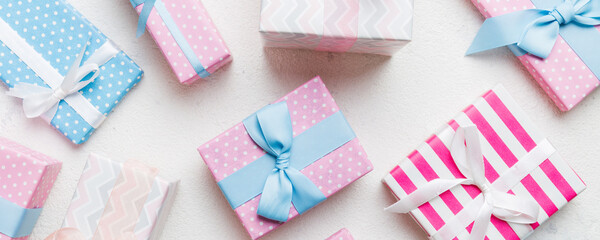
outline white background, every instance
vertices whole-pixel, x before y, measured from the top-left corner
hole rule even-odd
[[[68,0],[80,11],[111,38],[146,71],[142,81],[124,100],[87,143],[76,147],[40,119],[26,119],[22,112],[20,101],[0,93],[0,134],[62,161],[64,165],[31,239],[41,239],[60,227],[88,154],[94,152],[120,160],[137,159],[159,168],[165,177],[182,179],[175,203],[162,235],[162,239],[248,239],[247,234],[219,190],[196,148],[268,103],[282,96],[316,75],[321,76],[363,144],[374,166],[373,171],[304,215],[292,220],[263,239],[323,239],[343,227],[348,228],[357,239],[425,239],[424,234],[408,216],[386,213],[381,210],[395,201],[381,182],[382,177],[424,140],[477,97],[501,82],[529,114],[588,185],[588,189],[538,229],[531,239],[594,239],[600,231],[600,163],[598,159],[600,152],[600,96],[598,92],[592,94],[571,112],[561,113],[510,52],[506,48],[469,57],[463,55],[482,22],[482,17],[469,0],[441,0],[415,1],[414,40],[392,57],[354,54],[336,54],[296,50],[263,49],[258,29],[260,8],[260,0],[203,0],[233,54],[234,61],[209,78],[188,86],[180,85],[149,34],[135,40],[137,17],[128,0]]]

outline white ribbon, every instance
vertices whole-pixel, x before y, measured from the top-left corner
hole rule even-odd
[[[483,192],[466,206],[435,233],[431,235],[429,239],[452,239],[465,230],[467,226],[474,222],[469,239],[480,240],[485,237],[492,215],[504,221],[519,224],[531,224],[537,222],[540,208],[535,201],[518,197],[507,192],[555,152],[555,148],[546,140],[541,141],[534,149],[524,156],[513,166],[490,185],[485,176],[485,169],[478,131],[476,126],[459,127],[456,132],[451,147],[451,154],[459,170],[467,178],[463,179],[435,179],[419,187],[418,189],[391,206],[384,210],[397,213],[407,213],[439,196],[440,194],[460,185],[475,185]]]
[[[8,95],[23,99],[23,107],[27,118],[41,117],[48,122],[52,120],[58,109],[58,105],[62,99],[69,104],[92,128],[96,128],[107,118],[79,92],[83,88],[95,80],[99,73],[99,67],[107,62],[121,51],[109,40],[94,52],[82,66],[80,66],[88,44],[87,40],[82,47],[82,50],[69,70],[66,76],[62,76],[48,61],[13,30],[10,25],[0,18],[0,40],[45,82],[50,88],[27,83],[17,83],[9,90]],[[92,74],[85,82],[81,80]]]

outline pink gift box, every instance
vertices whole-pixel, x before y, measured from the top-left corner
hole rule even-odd
[[[555,46],[548,58],[542,59],[530,54],[526,54],[518,57],[521,62],[527,69],[538,83],[562,111],[567,111],[572,109],[596,88],[600,85],[600,81],[579,57],[563,38],[559,35]],[[494,17],[521,10],[535,8],[533,3],[529,0],[497,0],[491,1],[471,0],[473,3],[486,18]]]
[[[228,48],[201,2],[197,0],[158,0],[156,4],[163,4],[171,17],[201,63],[208,73],[212,74],[223,66],[232,61],[232,57]],[[197,73],[169,30],[163,19],[155,8],[151,13],[147,23],[148,30],[163,53],[180,82],[185,84],[189,84],[201,78]],[[144,4],[135,7],[138,14],[142,11]],[[134,4],[139,0],[132,0],[132,4]]]
[[[478,129],[485,166],[485,177],[491,184],[505,175],[519,162],[540,145],[545,144],[554,149],[544,136],[502,86],[498,86],[479,98],[428,140],[422,144],[384,178],[384,182],[398,199],[404,199],[411,193],[435,179],[461,179],[465,178],[457,166],[450,152],[455,131],[460,127],[475,125]],[[540,164],[532,165],[535,169],[513,187],[508,186],[508,192],[526,200],[531,200],[539,205],[539,215],[535,224],[523,224],[509,223],[492,216],[490,226],[486,232],[488,239],[523,239],[586,188],[585,184],[556,151]],[[482,193],[478,187],[471,185],[460,185],[442,193],[437,197],[413,210],[409,213],[430,237],[452,220],[470,205]],[[473,223],[460,232],[456,239],[467,239]]]
[[[299,171],[312,181],[327,198],[372,170],[372,166],[365,152],[357,138],[350,141]],[[221,181],[266,154],[249,136],[242,122],[233,127],[207,143],[198,148],[199,153],[209,168],[217,182]],[[330,93],[318,76],[277,101],[287,103],[293,127],[295,137],[336,113],[340,111]],[[260,194],[234,209],[235,212],[252,239],[257,239],[275,229],[283,223],[264,218],[257,215],[257,209],[260,199]],[[299,215],[293,206],[289,214],[288,222]]]
[[[344,228],[334,234],[325,240],[354,240],[354,239],[350,233],[347,229]]]
[[[0,137],[0,197],[5,199],[23,208],[31,209],[42,208],[61,168],[62,164],[61,162],[39,153],[6,139]],[[28,239],[28,236],[17,238],[12,238],[0,233],[0,240],[5,240],[14,239],[23,240]]]

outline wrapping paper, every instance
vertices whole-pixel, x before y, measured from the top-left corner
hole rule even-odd
[[[145,194],[135,187],[145,184],[144,180],[135,179],[132,177],[121,179],[124,170],[124,163],[120,163],[98,155],[91,154],[85,167],[62,226],[64,228],[76,228],[88,239],[92,239],[95,233],[103,231],[99,226],[103,219],[108,219],[112,222],[118,222],[122,225],[136,225],[133,229],[135,238],[140,240],[153,239],[159,239],[162,229],[174,200],[176,189],[179,181],[170,181],[158,176],[153,178],[150,191]],[[107,208],[109,204],[109,199],[118,193],[125,196],[120,204],[124,206],[135,205],[142,208],[139,215],[124,214],[110,217]]]
[[[405,45],[412,37],[413,0],[379,0],[369,1],[347,0],[262,0],[260,31],[267,47],[296,48],[302,48],[323,51],[368,53],[386,55],[391,55]]]
[[[530,54],[526,54],[518,57],[520,61],[532,75],[538,83],[556,104],[560,110],[567,111],[572,109],[596,88],[600,85],[599,77],[594,74],[578,56],[565,40],[559,35],[555,46],[548,58],[542,59]],[[509,0],[487,1],[472,0],[473,3],[486,18],[494,17],[520,10],[535,8],[531,0]]]
[[[10,201],[24,208],[42,208],[62,166],[61,162],[39,153],[6,139],[0,137],[0,197]],[[25,240],[29,237],[12,238],[0,233],[0,240],[7,240],[12,239]]]
[[[501,85],[476,100],[474,104],[468,107],[433,136],[420,146],[384,178],[384,182],[398,199],[402,199],[425,183],[437,178],[450,179],[463,178],[449,152],[451,142],[457,128],[474,124],[480,133],[487,180],[493,182],[539,143],[545,140],[545,136],[541,133]],[[585,184],[557,152],[555,153],[509,191],[521,198],[532,200],[540,206],[540,214],[536,223],[531,225],[507,223],[493,216],[486,235],[490,239],[522,239],[526,237],[557,211],[585,189]],[[428,234],[432,235],[482,192],[477,187],[464,185],[451,189],[409,213]],[[473,223],[455,239],[468,239],[468,234]]]
[[[325,240],[354,240],[354,239],[350,233],[347,229],[344,228],[334,234]]]
[[[219,33],[208,13],[200,1],[196,0],[159,0],[163,2],[177,26],[184,36],[206,70],[211,74],[215,72],[223,66],[232,61],[229,49]],[[201,78],[195,71],[165,24],[162,17],[153,9],[148,21],[147,28],[166,58],[175,74],[181,83],[189,84]],[[139,15],[142,10],[144,5],[142,4],[135,8]],[[138,0],[132,0],[133,3]]]
[[[327,198],[372,170],[372,166],[357,138],[354,139],[299,171],[311,180]],[[264,155],[264,151],[256,145],[247,133],[244,125],[240,122],[230,129],[198,148],[199,153],[209,168],[217,182],[221,181]],[[275,102],[287,101],[295,137],[333,114],[339,112],[339,108],[320,78],[316,77]],[[257,239],[275,229],[283,223],[270,220],[257,215],[257,209],[260,199],[260,195],[233,209],[252,239]],[[299,215],[293,206],[290,211],[288,222]]]
[[[32,47],[64,77],[89,38],[90,43],[83,58],[84,63],[97,49],[110,40],[70,5],[64,0],[59,0],[51,2],[35,1],[3,0],[0,4],[0,18],[6,22]],[[96,80],[79,91],[93,106],[104,115],[108,115],[129,91],[133,87],[140,81],[143,72],[128,56],[121,52],[100,67],[99,75]],[[95,129],[76,113],[72,107],[62,99],[59,104],[59,109],[49,123],[75,144],[83,143],[88,139]],[[39,77],[17,56],[3,43],[0,47],[0,78],[10,89],[19,83],[26,83],[49,86]]]

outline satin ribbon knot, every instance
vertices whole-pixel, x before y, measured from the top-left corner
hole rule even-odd
[[[600,24],[600,0],[563,0],[560,4],[548,9],[529,9],[510,13],[499,16],[486,19],[466,54],[468,55],[504,46],[510,46],[516,44],[521,50],[541,58],[547,58],[550,54],[558,38],[561,27],[572,26],[583,29],[587,29]]]
[[[324,195],[314,183],[293,166],[291,162],[291,150],[293,146],[293,132],[290,114],[286,102],[275,103],[260,110],[255,114],[244,120],[244,124],[248,133],[255,143],[268,153],[276,158],[272,172],[267,177],[260,199],[257,214],[269,219],[281,222],[287,221],[289,214],[292,202],[299,213],[304,212],[326,199]]]
[[[18,83],[6,93],[11,96],[23,99],[23,104],[25,115],[29,118],[39,117],[43,115],[54,117],[58,109],[58,105],[61,101],[78,92],[92,82],[99,75],[99,66],[95,63],[88,63],[81,66],[82,60],[86,50],[87,43],[81,51],[58,87],[54,89],[27,83]]]
[[[560,25],[567,24],[571,22],[574,18],[575,14],[575,10],[573,4],[570,0],[567,0],[559,5],[553,10],[550,13],[556,20]]]
[[[277,159],[275,167],[276,168],[279,170],[284,170],[288,168],[289,166],[289,156],[278,156]]]
[[[476,126],[458,127],[453,139],[451,147],[451,155],[460,171],[465,177],[464,179],[435,179],[419,187],[418,189],[396,203],[385,209],[387,211],[399,213],[407,213],[413,210],[437,197],[441,194],[455,187],[462,185],[475,185],[481,190],[482,194],[472,201],[477,202],[479,199],[479,204],[475,206],[477,212],[472,230],[468,239],[475,240],[484,240],[490,221],[492,215],[504,221],[509,222],[523,224],[531,224],[537,221],[539,213],[539,207],[533,200],[521,198],[506,192],[500,190],[493,184],[489,183],[485,175],[485,167],[482,150],[480,144],[479,133]],[[430,237],[432,239],[451,239],[455,237],[450,235],[440,236],[438,232]],[[459,228],[463,226],[452,225],[451,228]],[[453,222],[449,221],[447,226]]]

